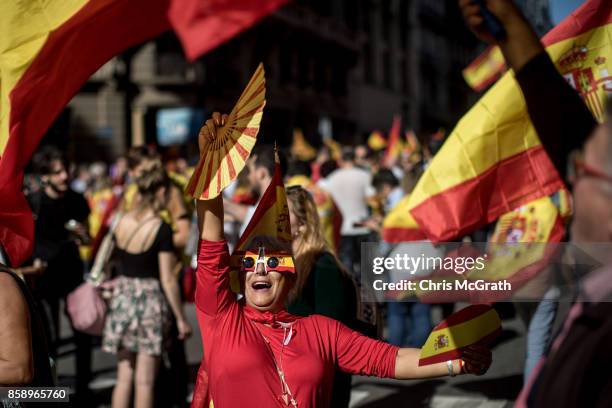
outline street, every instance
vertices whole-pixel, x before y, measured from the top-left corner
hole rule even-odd
[[[493,365],[484,377],[463,376],[422,381],[403,381],[354,376],[351,400],[351,408],[414,407],[455,408],[468,407],[485,407],[490,408],[511,406],[522,385],[522,372],[525,353],[525,329],[521,319],[511,315],[503,317],[503,334],[493,349]],[[110,407],[111,392],[116,378],[115,368],[116,360],[114,356],[103,352],[96,346],[93,353],[93,380],[90,385],[94,395],[90,407]],[[200,337],[193,304],[187,304],[185,308],[189,321],[194,329],[194,334],[186,343],[187,355],[191,379],[195,377],[202,354]],[[71,386],[74,381],[74,365],[73,346],[68,341],[62,346],[58,365],[58,379],[61,386]],[[72,336],[65,316],[62,322],[62,338],[67,339]],[[434,308],[434,321],[438,321],[440,314],[438,308]],[[194,383],[190,383],[190,391]]]

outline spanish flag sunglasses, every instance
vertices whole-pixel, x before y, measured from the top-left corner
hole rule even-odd
[[[273,271],[295,273],[295,267],[292,256],[288,254],[278,253],[268,253],[266,254],[262,247],[258,253],[247,251],[242,260],[242,269],[247,272],[255,271],[258,264],[263,264],[266,272],[268,273]]]

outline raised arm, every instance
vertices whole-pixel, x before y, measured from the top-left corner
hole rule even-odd
[[[199,250],[196,289],[196,305],[199,311],[209,317],[214,317],[235,301],[235,297],[230,288],[229,267],[230,260],[227,244],[224,240],[223,227],[224,220],[223,201],[220,195],[210,200],[197,200],[196,208],[201,241]],[[216,129],[224,124],[227,116],[215,112],[211,119],[207,120],[199,135],[199,144],[201,153],[205,151],[207,140],[216,138]],[[202,323],[202,315],[197,317]]]
[[[221,241],[225,238],[223,234],[224,210],[222,196],[220,195],[215,198],[210,200],[197,200],[196,206],[197,212],[199,230],[201,239],[207,241]],[[225,124],[228,115],[222,115],[218,112],[214,112],[211,118],[206,121],[199,134],[198,142],[201,156],[205,152],[207,143],[215,139],[217,128]]]
[[[198,222],[200,233],[200,237],[202,240],[215,242],[224,240],[223,228],[224,216],[222,196],[218,196],[210,200],[198,200],[196,206],[197,210]]]
[[[497,41],[484,28],[480,7],[472,0],[458,0],[467,25],[482,41],[499,46],[508,65],[513,69],[526,102],[529,115],[543,145],[560,175],[566,179],[568,154],[573,150],[580,148],[596,126],[596,122],[579,95],[557,71],[533,29],[515,4],[510,0],[486,0],[487,8],[497,17],[507,33],[504,39]]]

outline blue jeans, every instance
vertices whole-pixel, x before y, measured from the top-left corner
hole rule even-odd
[[[388,302],[388,319],[389,335],[388,339],[389,343],[399,346],[420,347],[426,342],[431,330],[431,318],[430,313],[431,309],[431,305],[414,302]]]
[[[538,305],[529,323],[527,334],[526,357],[524,372],[524,381],[527,381],[531,372],[541,357],[545,355],[549,346],[551,339],[553,326],[557,311],[558,305],[557,299],[543,299]]]

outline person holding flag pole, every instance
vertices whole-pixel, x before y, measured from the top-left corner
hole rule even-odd
[[[264,194],[253,217],[241,240],[247,240],[244,247],[238,246],[238,257],[231,257],[223,233],[223,202],[220,196],[208,199],[198,199],[196,205],[201,239],[198,258],[196,301],[198,320],[202,334],[204,353],[203,363],[208,377],[208,397],[201,406],[239,407],[329,407],[335,368],[348,373],[400,379],[415,379],[457,375],[463,373],[481,375],[486,372],[492,361],[490,349],[480,346],[469,347],[461,359],[419,367],[420,349],[398,347],[366,337],[329,318],[318,315],[299,317],[287,312],[286,308],[289,292],[297,280],[291,248],[291,236],[286,197],[278,165],[272,182]],[[215,112],[202,129],[199,142],[202,156],[206,153],[203,149],[217,138],[217,129],[225,124],[228,116]],[[238,260],[242,298],[239,302],[230,288],[230,268]],[[196,388],[193,401],[202,401]]]

